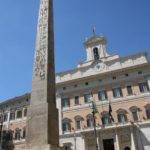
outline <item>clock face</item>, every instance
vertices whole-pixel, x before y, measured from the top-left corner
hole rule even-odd
[[[105,65],[103,62],[98,62],[94,63],[94,69],[98,71],[99,71],[104,69]]]

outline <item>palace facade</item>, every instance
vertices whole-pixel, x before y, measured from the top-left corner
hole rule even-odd
[[[56,74],[56,97],[57,107],[59,111],[59,123],[60,145],[65,150],[95,150],[98,144],[98,150],[150,150],[150,64],[148,58],[148,54],[144,52],[129,56],[121,57],[118,55],[109,55],[106,48],[107,42],[106,37],[94,35],[84,42],[87,56],[85,61],[78,64],[77,68]],[[9,143],[22,150],[25,148],[26,124],[27,116],[27,110],[30,103],[30,93],[3,102],[0,104],[1,116],[4,120],[3,127],[3,131],[11,131],[12,135],[10,138],[13,142]],[[96,133],[95,137],[94,126],[92,111],[92,101],[94,102],[97,112],[95,115]]]

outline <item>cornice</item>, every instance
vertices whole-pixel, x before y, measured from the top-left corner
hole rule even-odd
[[[149,69],[150,67],[150,62],[146,63],[140,64],[134,66],[130,66],[125,68],[120,68],[115,70],[111,70],[106,72],[100,72],[100,73],[87,76],[80,77],[75,79],[65,81],[58,83],[56,83],[56,87],[59,88],[57,87],[62,86],[75,83],[82,81],[85,81],[83,80],[87,81],[92,79],[92,78],[96,79],[97,78],[106,78],[106,76],[117,75],[120,73],[127,72],[129,73],[134,71],[136,70],[140,70],[141,68],[144,69],[148,67]]]

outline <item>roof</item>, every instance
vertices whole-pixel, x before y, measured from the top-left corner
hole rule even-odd
[[[94,43],[98,42],[102,44],[106,44],[107,42],[106,38],[104,36],[100,36],[94,35],[93,36],[85,41],[84,44],[86,46],[90,45]]]

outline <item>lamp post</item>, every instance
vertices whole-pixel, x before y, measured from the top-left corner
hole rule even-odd
[[[98,147],[97,136],[96,123],[95,117],[95,113],[97,113],[97,111],[95,103],[92,101],[92,110],[93,118],[94,132],[96,145],[94,146],[96,146],[96,150],[98,150]]]
[[[95,102],[94,104],[93,95],[91,91],[91,96],[90,100],[91,98],[92,108],[93,122],[94,129],[95,143],[96,150],[98,150],[98,146],[97,137],[96,122],[95,118],[95,114],[98,113],[96,106]]]

